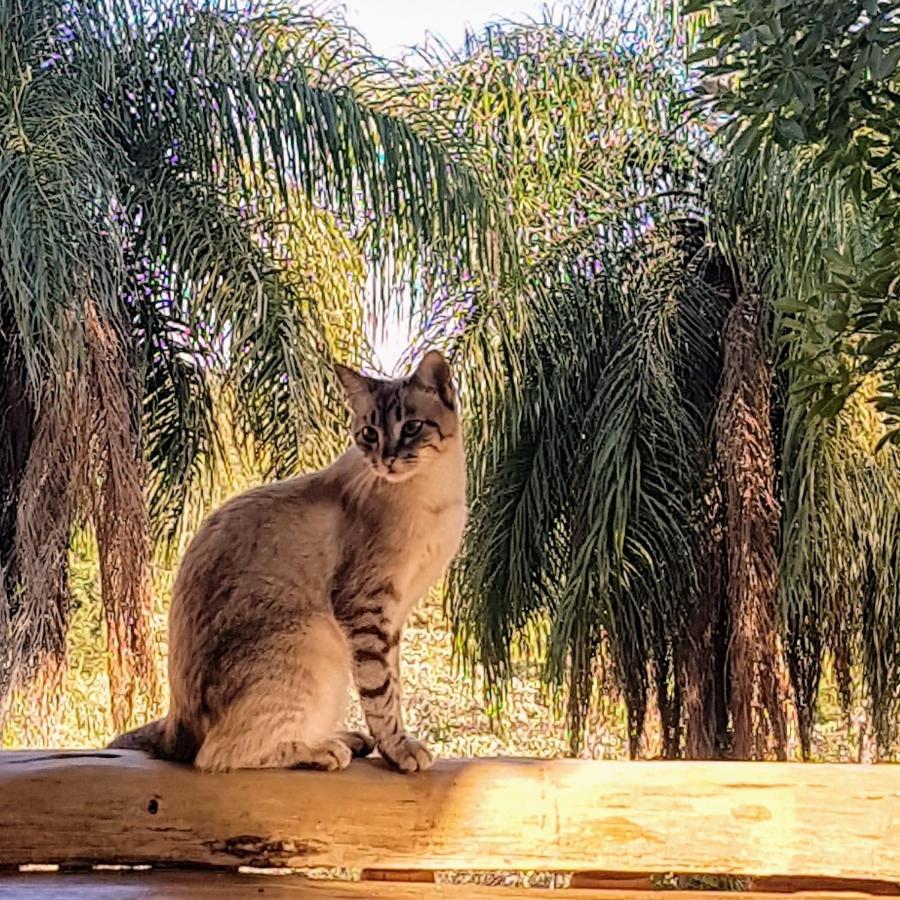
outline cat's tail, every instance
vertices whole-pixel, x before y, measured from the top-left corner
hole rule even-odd
[[[191,729],[187,728],[180,722],[174,722],[167,716],[125,733],[116,738],[108,745],[108,749],[140,750],[146,752],[155,758],[180,762],[193,762],[199,747],[199,742]]]
[[[167,719],[164,717],[118,736],[108,745],[108,749],[138,750],[146,752],[155,757],[166,758],[166,729]]]

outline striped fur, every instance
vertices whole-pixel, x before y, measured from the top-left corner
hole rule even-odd
[[[433,760],[427,748],[406,733],[402,721],[398,644],[410,609],[443,572],[458,546],[466,519],[464,448],[449,367],[439,354],[431,351],[408,378],[389,381],[371,379],[340,366],[338,372],[352,406],[354,446],[326,470],[259,488],[232,499],[206,520],[186,552],[175,585],[170,616],[170,707],[167,717],[114,740],[112,747],[139,747],[161,757],[190,761],[203,770],[306,766],[336,770],[377,747],[384,758],[401,772],[425,769]],[[354,679],[372,736],[339,731],[350,678]]]

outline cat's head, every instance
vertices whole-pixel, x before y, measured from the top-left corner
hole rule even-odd
[[[391,482],[404,481],[424,471],[438,458],[460,440],[456,393],[453,384],[449,365],[438,351],[429,351],[411,374],[402,379],[384,380],[363,375],[345,366],[335,366],[338,376],[346,392],[353,415],[352,432],[354,440],[379,477]]]

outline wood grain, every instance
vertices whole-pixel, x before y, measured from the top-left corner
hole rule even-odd
[[[347,866],[377,869],[528,869],[820,876],[900,880],[900,767],[746,763],[597,762],[566,760],[445,760],[425,774],[403,777],[374,762],[358,762],[342,773],[262,771],[212,775],[122,751],[95,752],[17,752],[0,754],[0,865],[31,863],[160,863],[223,866]]]
[[[464,885],[373,883],[312,881],[294,876],[241,876],[216,873],[181,872],[131,874],[25,875],[0,877],[0,900],[196,900],[234,900],[259,896],[263,900],[405,900],[773,900],[764,894],[705,891],[701,894],[675,891],[552,890]],[[780,900],[861,900],[860,895],[848,892],[781,895]]]

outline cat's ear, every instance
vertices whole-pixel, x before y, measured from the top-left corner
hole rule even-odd
[[[369,380],[365,376],[350,368],[341,364],[334,364],[335,371],[346,393],[349,400],[353,405],[369,393]]]
[[[442,354],[435,350],[430,350],[421,360],[413,375],[413,379],[424,387],[435,390],[445,405],[450,409],[454,409],[454,393],[450,366]]]

